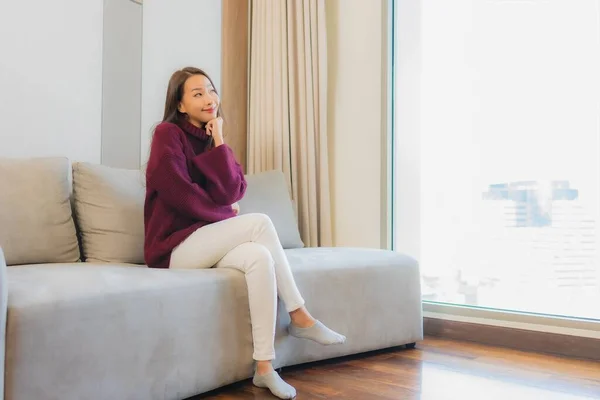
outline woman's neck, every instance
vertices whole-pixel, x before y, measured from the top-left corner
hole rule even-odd
[[[198,128],[203,129],[205,128],[206,124],[195,120],[190,118],[187,118],[187,121],[191,124]]]

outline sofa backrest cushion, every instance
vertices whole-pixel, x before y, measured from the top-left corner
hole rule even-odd
[[[4,251],[7,265],[76,262],[80,259],[79,245],[70,202],[71,186],[71,163],[67,158],[44,157],[27,159],[5,158],[0,159],[0,246]]]
[[[268,215],[271,219],[277,232],[282,245],[284,249],[300,248],[305,247],[299,232],[296,213],[294,207],[283,172],[277,170],[273,170],[249,175],[245,176],[248,184],[246,193],[243,199],[239,202],[241,215],[251,213],[262,213]]]
[[[73,194],[76,219],[80,232],[84,259],[88,262],[98,262],[144,264],[144,225],[143,216],[145,192],[143,171],[123,169],[87,163],[73,163]],[[272,220],[284,249],[299,248],[304,246],[300,236],[294,207],[282,171],[269,171],[246,176],[248,186],[246,194],[240,202],[240,214],[257,213],[267,214]]]
[[[144,226],[143,213],[145,193],[142,172],[138,170],[123,169],[82,162],[73,164],[73,193],[76,217],[77,222],[80,232],[84,259],[88,262],[125,263],[138,264],[144,264]]]

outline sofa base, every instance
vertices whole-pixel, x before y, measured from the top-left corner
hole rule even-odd
[[[8,302],[5,400],[103,400],[109,398],[124,400],[180,400],[251,377],[253,372],[252,343],[246,286],[242,272],[225,269],[193,270],[154,270],[143,267],[78,263],[80,264],[14,266],[7,268],[7,279],[10,290]],[[378,250],[330,248],[286,250],[297,283],[311,313],[333,329],[348,337],[344,345],[325,346],[288,336],[286,328],[290,320],[283,304],[279,304],[274,367],[279,368],[414,343],[423,338],[419,271],[416,261],[397,253]]]

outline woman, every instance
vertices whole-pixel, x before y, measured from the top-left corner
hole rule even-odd
[[[243,197],[247,186],[244,175],[231,150],[224,142],[219,97],[211,80],[203,70],[188,67],[173,73],[168,86],[163,121],[155,128],[146,175],[147,189],[144,214],[145,222],[145,258],[149,267],[182,269],[199,268],[234,268],[244,273],[248,289],[254,351],[253,356],[256,366],[253,382],[256,386],[267,388],[276,396],[283,399],[294,398],[295,389],[283,381],[272,367],[277,303],[277,295],[284,302],[291,318],[289,334],[327,345],[344,343],[345,337],[331,330],[313,318],[304,305],[304,301],[296,285],[287,260],[271,220],[264,214],[252,214],[237,216],[239,209],[236,203]]]

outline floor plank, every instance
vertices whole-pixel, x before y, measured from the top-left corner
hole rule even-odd
[[[519,399],[568,400],[600,399],[600,362],[574,359],[489,346],[481,344],[428,337],[413,350],[395,349],[283,369],[282,377],[299,391],[296,399],[300,399],[412,400],[485,398],[494,400]],[[250,381],[245,381],[189,400],[213,399],[228,400],[253,399],[274,399],[265,389],[254,388]]]

